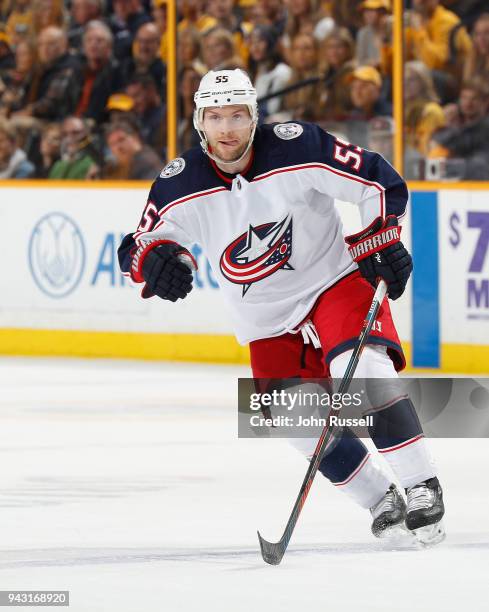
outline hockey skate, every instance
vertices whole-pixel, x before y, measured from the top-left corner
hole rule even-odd
[[[441,520],[444,514],[443,494],[438,479],[434,477],[406,489],[407,501],[406,527],[416,538],[418,542],[424,546],[428,546],[436,544],[442,541],[446,536],[443,524]]]
[[[406,504],[400,492],[393,483],[388,490],[378,503],[370,508],[373,519],[371,529],[374,536],[383,539],[390,539],[408,535],[405,525],[406,513]]]

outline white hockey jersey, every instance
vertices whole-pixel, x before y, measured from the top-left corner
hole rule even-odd
[[[153,184],[137,231],[125,237],[119,249],[119,260],[123,272],[129,272],[131,254],[135,246],[156,239],[171,240],[189,249],[198,242],[209,260],[224,297],[230,303],[236,338],[242,344],[258,339],[280,335],[295,328],[306,316],[321,293],[356,268],[345,246],[341,221],[333,200],[337,199],[358,204],[364,228],[376,217],[394,214],[399,218],[405,213],[408,197],[406,184],[389,163],[377,154],[339,140],[313,124],[298,122],[261,126],[256,132],[251,163],[242,174],[228,175],[219,170],[213,161],[198,148],[192,149],[167,165]]]

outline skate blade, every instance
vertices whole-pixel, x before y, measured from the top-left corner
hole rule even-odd
[[[390,542],[403,541],[407,538],[412,538],[412,534],[406,527],[404,523],[396,524],[385,529],[381,532],[377,534],[374,534],[377,538],[381,540]]]
[[[442,521],[440,522],[413,530],[411,532],[414,536],[419,544],[424,547],[427,547],[435,545],[443,541],[446,537],[446,533]]]

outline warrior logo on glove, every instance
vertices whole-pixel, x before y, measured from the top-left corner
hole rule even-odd
[[[394,227],[382,232],[380,232],[350,247],[349,251],[352,257],[356,262],[380,250],[389,245],[400,241],[400,227]],[[375,259],[380,262],[380,256]]]
[[[345,237],[345,241],[349,244],[349,251],[353,259],[358,265],[360,273],[375,288],[379,277],[387,282],[389,299],[395,300],[400,297],[404,291],[405,287],[413,268],[411,256],[400,240],[401,228],[395,215],[390,215],[385,220],[381,217],[376,218],[369,227],[359,233]]]

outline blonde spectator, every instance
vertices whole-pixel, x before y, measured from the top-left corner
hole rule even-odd
[[[277,37],[273,27],[265,25],[257,25],[252,31],[249,42],[250,54],[249,68],[248,72],[257,92],[258,99],[282,89],[292,75],[292,69],[286,64],[282,62],[277,50]],[[269,100],[260,106],[260,116],[265,117],[280,110],[281,99],[277,97]]]
[[[445,125],[445,116],[442,108],[438,103],[438,99],[434,87],[432,78],[429,69],[420,61],[410,61],[405,64],[405,124],[407,146],[415,150],[424,157],[428,154],[428,144],[433,133]]]
[[[235,0],[208,0],[207,5],[208,14],[217,21],[218,26],[228,30],[233,34],[236,50],[246,66],[247,65],[249,54],[247,39],[253,27],[251,23],[244,21],[237,16],[234,11],[235,5]]]
[[[201,37],[198,31],[190,27],[178,34],[177,47],[177,55],[178,65],[181,67],[194,66],[199,71],[205,72],[205,67],[200,59],[201,49]]]
[[[207,69],[218,70],[240,68],[244,68],[244,65],[236,50],[233,36],[228,30],[221,28],[215,28],[205,34],[202,38],[202,55],[203,61]]]
[[[287,53],[291,46],[291,41],[297,34],[302,33],[312,34],[317,41],[323,41],[326,37],[333,29],[335,25],[334,20],[325,14],[321,5],[321,0],[285,0],[285,4],[287,8],[287,20],[285,26],[285,33],[282,42],[287,61],[291,59]]]
[[[489,97],[489,13],[482,13],[475,23],[472,34],[473,44],[472,50],[466,61],[464,68],[464,81],[476,81]]]
[[[293,85],[306,79],[319,77],[318,60],[319,45],[312,33],[305,34],[298,34],[293,38],[290,53],[290,65],[292,69],[292,74],[286,86]],[[283,110],[288,111],[291,119],[316,120],[318,116],[320,93],[320,87],[319,83],[315,83],[300,88],[285,95],[283,102]]]
[[[359,65],[370,65],[380,69],[383,74],[389,73],[390,64],[389,59],[392,54],[392,29],[391,4],[390,0],[364,0],[360,6],[362,12],[363,26],[357,33],[356,38],[356,60]]]
[[[324,92],[323,98],[326,104],[322,113],[322,120],[340,120],[345,118],[351,108],[350,97],[350,83],[351,75],[355,67],[354,56],[354,41],[348,30],[344,28],[337,28],[327,36],[322,46],[322,63],[325,77]]]
[[[24,151],[17,146],[16,132],[12,125],[5,119],[0,119],[0,179],[27,178],[31,177],[35,171],[34,165],[28,160]]]
[[[441,5],[439,0],[413,0],[413,11],[408,14],[406,33],[406,44],[407,58],[421,61],[431,70],[441,70],[449,73],[456,77],[460,77],[461,67],[472,50],[472,42],[466,30],[462,25],[458,16]],[[451,48],[455,51],[455,57],[452,57]]]

